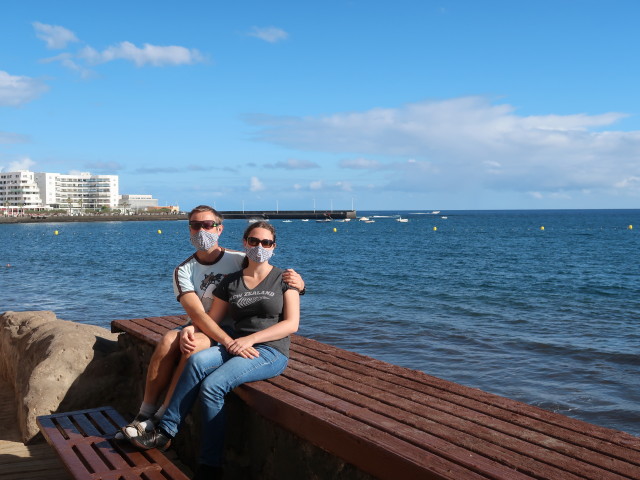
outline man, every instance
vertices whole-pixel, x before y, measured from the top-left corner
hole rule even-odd
[[[174,269],[173,280],[174,292],[190,319],[188,326],[167,332],[155,348],[147,372],[143,402],[137,415],[116,437],[121,439],[126,436],[130,438],[151,430],[163,414],[170,400],[187,358],[191,355],[212,345],[212,340],[190,324],[191,320],[207,316],[213,300],[213,291],[225,276],[241,269],[245,254],[218,246],[218,240],[223,230],[222,217],[213,207],[202,205],[193,209],[188,216],[191,242],[197,251]],[[303,294],[304,284],[302,277],[290,268],[283,275],[284,280]],[[166,394],[161,407],[157,410],[157,403],[161,394],[166,388]],[[221,326],[225,329],[226,322],[222,321]]]

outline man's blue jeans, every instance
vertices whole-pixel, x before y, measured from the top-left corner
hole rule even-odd
[[[178,382],[169,405],[158,426],[172,436],[176,435],[184,419],[191,409],[199,393],[201,403],[203,420],[199,463],[212,466],[220,466],[222,462],[222,454],[224,443],[225,411],[224,405],[225,395],[239,385],[248,382],[266,379],[281,374],[287,366],[288,358],[276,349],[263,345],[254,345],[260,356],[253,359],[247,359],[229,354],[224,347],[217,345],[199,352],[190,357]]]

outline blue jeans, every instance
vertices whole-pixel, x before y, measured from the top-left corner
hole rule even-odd
[[[203,420],[199,463],[212,466],[220,466],[222,462],[222,455],[224,444],[224,429],[226,421],[224,403],[226,394],[243,383],[271,378],[282,373],[287,366],[288,358],[276,349],[265,345],[254,345],[260,356],[253,359],[247,359],[229,354],[224,347],[217,345],[197,353],[190,357],[178,382],[169,405],[158,426],[172,436],[176,435],[184,419],[191,409],[196,399],[200,395]]]

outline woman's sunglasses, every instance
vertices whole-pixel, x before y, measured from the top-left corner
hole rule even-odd
[[[264,239],[260,239],[251,236],[246,239],[248,245],[252,247],[258,246],[260,244],[265,248],[270,248],[275,244],[274,240]]]
[[[219,225],[221,224],[214,222],[216,221],[189,221],[189,225],[191,229],[195,230],[199,230],[203,228],[206,230],[209,230],[215,227],[221,226]]]

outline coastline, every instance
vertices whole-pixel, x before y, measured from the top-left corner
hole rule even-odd
[[[133,221],[157,221],[180,220],[187,220],[187,214],[137,214],[135,215],[84,215],[80,216],[60,215],[54,215],[46,217],[36,217],[26,216],[12,217],[6,216],[0,217],[0,224],[33,223],[50,223],[73,222],[110,222]]]
[[[154,221],[187,220],[187,213],[174,214],[170,213],[162,214],[147,213],[143,214],[125,215],[119,214],[115,215],[103,214],[74,216],[70,215],[62,215],[40,216],[36,215],[10,216],[0,216],[0,224],[27,223],[49,223],[72,222],[110,222],[133,221]],[[301,211],[220,211],[225,219],[266,219],[314,219],[318,220],[335,219],[356,219],[356,210],[344,210],[328,212],[299,210]]]

